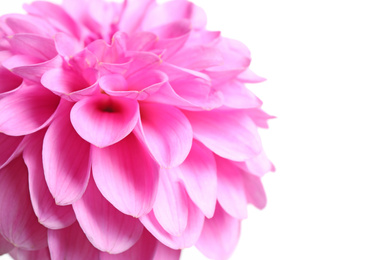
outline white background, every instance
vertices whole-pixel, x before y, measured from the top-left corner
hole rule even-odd
[[[295,260],[390,259],[390,58],[390,2],[377,0],[294,0],[193,0],[205,9],[209,18],[209,29],[222,31],[224,36],[241,40],[251,49],[253,58],[252,69],[269,81],[250,87],[264,102],[264,107],[269,113],[278,117],[270,122],[270,130],[261,130],[264,147],[276,166],[277,172],[266,175],[263,180],[268,197],[268,206],[262,212],[250,207],[248,219],[243,222],[241,240],[231,260]],[[183,252],[183,260],[206,260],[195,248]],[[13,1],[11,6],[3,0],[0,4],[2,14],[16,9],[22,1]]]

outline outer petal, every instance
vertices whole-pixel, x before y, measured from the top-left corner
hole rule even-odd
[[[259,98],[248,89],[246,87],[244,84],[238,81],[233,80],[219,85],[215,88],[223,93],[224,99],[224,105],[228,107],[240,109],[253,108],[259,108],[262,104]]]
[[[113,205],[122,212],[135,217],[139,217],[149,212],[152,208],[156,196],[158,181],[158,170],[157,166],[142,145],[132,133],[120,142],[114,145],[104,148],[93,147],[92,159],[93,177],[99,189],[105,198]]]
[[[23,153],[23,157],[28,169],[29,177],[29,185],[31,202],[35,213],[40,223],[46,227],[52,229],[58,229],[66,227],[72,224],[75,220],[75,216],[73,210],[70,206],[57,206],[46,184],[42,161],[42,153],[43,139],[45,132],[43,130],[35,134],[26,137],[26,141],[27,145]]]
[[[6,240],[5,240],[1,234],[0,235],[0,256],[9,252],[14,248],[14,246]]]
[[[32,251],[30,250],[25,250],[18,248],[16,248],[10,252],[10,254],[14,259],[21,260],[50,260],[50,253],[47,247],[44,248],[39,250]]]
[[[90,242],[99,250],[113,254],[121,253],[127,250],[137,242],[142,233],[143,227],[139,220],[124,214],[112,206],[101,194],[92,178],[91,178],[87,189],[82,198],[73,204],[73,207],[78,221],[80,225]]]
[[[134,128],[138,120],[139,112],[138,104],[136,101],[120,97],[110,97],[106,95],[101,95],[81,100],[74,105],[71,112],[71,117],[72,125],[80,136],[85,140],[98,147],[105,147],[116,143],[129,135]]]
[[[4,167],[5,165],[11,161],[18,155],[21,153],[22,143],[23,137],[21,136],[15,136],[17,137],[12,136],[8,136],[4,134],[0,133],[0,147],[3,147],[0,151],[0,169]]]
[[[0,98],[1,98],[14,92],[18,89],[19,89],[23,81],[24,80],[20,77],[12,73],[1,65],[0,66]],[[1,58],[0,60],[0,65],[1,63]]]
[[[99,251],[94,247],[90,243],[81,229],[78,223],[76,222],[69,227],[63,229],[57,230],[48,229],[48,244],[50,252],[50,259],[55,260],[68,260],[95,259],[99,259]]]
[[[157,246],[159,244],[154,236],[149,233],[146,229],[144,229],[142,235],[139,239],[136,244],[132,246],[129,250],[119,254],[109,254],[102,251],[100,255],[100,260],[154,260],[154,257]]]
[[[91,165],[89,155],[90,149],[90,145],[79,137],[79,135],[74,131],[69,118],[70,104],[64,102],[62,108],[57,114],[55,119],[50,126],[45,136],[43,146],[43,163],[45,178],[49,189],[57,204],[62,205],[67,205],[73,203],[81,197],[87,186],[90,174]]]
[[[180,110],[169,106],[145,103],[141,103],[141,130],[139,134],[144,138],[145,142],[148,147],[150,152],[161,166],[169,168],[181,164],[187,156],[191,148],[193,135],[190,123]]]
[[[223,209],[217,204],[215,215],[212,219],[206,219],[203,228],[202,233],[197,243],[196,242],[196,247],[207,257],[211,259],[221,260],[228,259],[234,250],[237,244],[239,238],[240,228],[240,221],[232,217],[223,211]]]
[[[181,249],[193,246],[198,239],[202,230],[203,225],[204,221],[204,216],[198,208],[189,200],[188,207],[188,215],[187,226],[183,233],[179,236],[173,236],[166,232],[162,226],[158,222],[153,211],[146,215],[140,218],[141,222],[143,223],[144,227],[148,229],[160,242],[173,249]]]
[[[168,247],[161,243],[158,243],[154,258],[152,259],[155,260],[180,260],[181,250],[175,250]]]
[[[129,1],[124,1],[126,2],[124,11],[122,17],[121,21],[119,23],[119,30],[122,31],[130,33],[134,32],[139,27],[141,23],[144,18],[144,16],[147,12],[148,8],[156,1],[152,0],[141,0],[143,1],[135,0],[127,0]]]
[[[50,37],[54,35],[56,31],[55,31],[53,27],[44,20],[39,17],[30,16],[30,15],[15,14],[11,14],[5,16],[5,22],[9,28],[13,31],[14,34],[23,33],[28,33],[32,34],[45,36]]]
[[[183,67],[194,70],[201,70],[206,69],[210,67],[221,65],[223,63],[223,59],[221,54],[219,50],[215,47],[206,46],[202,45],[193,46],[188,48],[184,48],[170,58],[169,62],[178,66]]]
[[[37,131],[45,126],[46,126],[57,107],[59,103],[59,98],[41,86],[26,86],[18,91],[0,100],[0,109],[1,113],[0,120],[0,131],[8,135],[16,136],[29,134]]]
[[[242,171],[236,166],[231,162],[225,159],[216,156],[218,179],[218,191],[217,195],[218,201],[224,210],[229,214],[234,217],[238,219],[243,219],[247,217],[247,203],[244,184],[242,178]]]
[[[217,170],[215,160],[213,153],[198,141],[194,140],[191,150],[187,158],[181,165],[177,167],[179,177],[183,182],[187,192],[192,201],[197,205],[207,218],[211,218],[214,213],[217,197]]]
[[[187,225],[188,215],[188,197],[181,183],[177,181],[173,175],[175,175],[174,169],[173,171],[161,169],[160,172],[160,179],[157,194],[156,200],[154,204],[153,209],[155,216],[161,226],[170,234],[174,236],[180,236],[184,231]]]
[[[37,250],[47,246],[47,229],[42,226],[38,221],[32,208],[29,194],[27,169],[21,157],[18,157],[1,170],[0,171],[0,233],[4,238],[15,246],[23,249],[32,250]]]
[[[10,36],[9,41],[11,46],[11,50],[16,53],[19,54],[31,56],[37,58],[42,61],[46,61],[54,58],[57,54],[54,43],[53,39],[48,38],[33,34],[21,33],[22,34],[17,34]]]
[[[243,172],[242,177],[244,183],[247,201],[252,204],[256,207],[260,209],[262,209],[266,206],[267,200],[265,192],[261,181],[259,177]]]
[[[261,152],[260,139],[255,125],[247,115],[239,111],[221,111],[213,110],[215,111],[194,112],[185,111],[185,114],[190,121],[194,132],[194,137],[215,153],[222,157],[235,161],[243,161],[256,156]]]

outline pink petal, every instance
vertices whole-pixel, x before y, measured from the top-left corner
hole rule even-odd
[[[101,251],[113,254],[121,253],[127,250],[135,244],[142,234],[143,226],[139,221],[131,216],[126,215],[114,208],[101,194],[92,177],[82,198],[73,204],[73,206],[78,222],[89,240],[95,247]]]
[[[57,52],[62,56],[67,57],[72,56],[82,50],[82,44],[73,37],[61,32],[59,32],[54,36],[55,45]]]
[[[152,0],[127,0],[129,1],[125,1],[125,8],[122,17],[121,21],[120,21],[118,26],[120,31],[122,31],[132,33],[138,29],[142,21],[149,8],[156,1]]]
[[[240,221],[232,217],[223,211],[223,210],[217,203],[215,214],[213,218],[205,220],[201,236],[200,237],[195,246],[207,257],[211,259],[216,259],[220,260],[224,259],[228,259],[234,250],[237,244],[239,238],[240,228]]]
[[[135,217],[139,217],[149,212],[152,208],[156,196],[158,181],[158,168],[143,146],[132,133],[131,135],[114,145],[104,148],[93,147],[92,159],[93,177],[100,191],[103,195],[112,205],[125,214],[131,215]]]
[[[262,151],[259,155],[255,157],[244,162],[240,162],[236,164],[245,171],[257,176],[260,177],[264,176],[267,172],[273,171],[275,170],[273,165],[266,155],[264,151]]]
[[[89,157],[90,145],[79,137],[73,128],[69,118],[69,112],[71,104],[63,102],[61,108],[56,115],[56,119],[51,124],[46,133],[43,144],[43,164],[45,177],[48,187],[56,202],[56,204],[63,205],[71,204],[80,198],[86,189],[89,179],[91,166]]]
[[[192,142],[192,129],[190,123],[180,110],[171,106],[146,103],[142,103],[140,111],[141,115],[141,129],[139,134],[144,138],[145,142],[148,147],[150,152],[160,165],[167,168],[174,167],[182,163],[187,156],[191,148]]]
[[[180,50],[180,51],[172,56],[169,60],[169,62],[178,66],[183,67],[190,69],[199,71],[211,67],[221,65],[224,61],[222,56],[220,52],[217,48],[201,45],[197,45],[199,46],[194,46]]]
[[[188,217],[186,229],[184,231],[180,236],[173,236],[167,232],[165,230],[159,223],[155,216],[154,212],[152,211],[148,214],[140,218],[140,220],[146,229],[148,229],[160,242],[173,249],[181,249],[193,246],[198,239],[202,230],[203,225],[204,221],[204,216],[198,208],[189,200],[188,203]]]
[[[45,36],[50,37],[54,35],[56,31],[52,27],[51,25],[41,18],[28,15],[16,14],[11,14],[6,16],[5,21],[7,25],[13,32],[13,34],[24,33],[28,33],[32,34]]]
[[[0,170],[0,233],[4,238],[15,246],[23,249],[34,250],[40,249],[47,246],[47,229],[40,224],[37,219],[32,208],[29,194],[27,169],[21,157],[15,159],[5,167]]]
[[[262,104],[259,98],[254,94],[242,83],[238,81],[233,80],[219,85],[215,88],[220,91],[223,95],[224,99],[223,104],[228,107],[233,108],[241,109],[254,108],[259,108]]]
[[[194,140],[189,154],[185,161],[178,167],[178,171],[179,177],[183,182],[188,195],[204,214],[207,218],[211,218],[214,213],[217,197],[217,171],[215,159],[213,153],[198,141]]]
[[[48,230],[48,243],[50,254],[52,260],[61,260],[65,259],[68,260],[95,259],[99,259],[99,251],[90,243],[77,222],[74,223],[74,224],[66,228],[58,230]]]
[[[18,248],[16,248],[10,252],[10,254],[14,259],[21,260],[50,260],[50,253],[47,246],[45,248],[38,250],[30,251],[32,250],[25,250]]]
[[[155,237],[149,233],[145,228],[142,234],[138,241],[128,250],[122,253],[118,254],[109,254],[102,251],[100,255],[100,260],[158,260],[154,258],[156,248],[158,243]]]
[[[26,86],[18,91],[0,100],[0,111],[2,111],[0,118],[0,131],[8,135],[24,135],[32,133],[46,126],[49,122],[59,103],[59,98],[41,86],[30,85],[32,86]]]
[[[175,250],[168,247],[161,243],[158,243],[154,258],[152,259],[155,260],[180,260],[181,250]]]
[[[264,128],[268,128],[268,120],[276,117],[269,115],[259,108],[252,108],[254,109],[250,109],[246,110],[246,112],[251,118],[258,127]]]
[[[44,37],[38,35],[25,33],[20,33],[9,37],[9,42],[14,53],[31,56],[39,59],[42,61],[46,61],[54,58],[57,54],[55,46],[53,39]]]
[[[176,173],[173,171],[161,169],[160,172],[160,179],[157,193],[156,200],[153,207],[154,214],[160,225],[170,234],[174,236],[180,236],[184,231],[187,225],[188,213],[188,197],[186,193],[184,188],[180,182],[174,180],[172,176]]]
[[[194,137],[215,153],[222,157],[235,161],[243,161],[256,156],[261,152],[260,139],[255,125],[247,115],[239,111],[224,111],[212,110],[214,111],[196,112],[185,111],[185,114],[190,121],[194,132]]]
[[[26,137],[26,141],[27,145],[23,153],[23,157],[28,169],[29,177],[29,185],[31,202],[35,213],[40,223],[46,227],[52,229],[60,229],[71,225],[76,219],[73,210],[71,206],[57,206],[53,197],[50,193],[46,183],[44,173],[42,161],[42,153],[43,139],[46,131],[41,131],[37,133]]]
[[[9,252],[14,248],[14,246],[6,240],[5,240],[1,234],[0,235],[0,256]]]
[[[16,91],[21,87],[23,80],[23,79],[16,75],[12,73],[1,65],[0,66],[0,98],[4,97],[7,95]]]
[[[233,217],[238,219],[242,219],[247,218],[247,202],[245,192],[245,187],[242,178],[242,171],[230,161],[216,156],[218,179],[218,188],[217,195],[218,201],[224,210]]]
[[[246,83],[260,83],[265,81],[266,79],[261,77],[257,75],[252,71],[249,69],[246,70],[238,75],[237,78],[240,81]]]
[[[242,177],[244,183],[246,194],[247,201],[252,204],[259,209],[263,209],[266,205],[267,201],[266,195],[261,181],[259,177],[243,172]]]
[[[70,101],[77,101],[81,99],[89,96],[98,91],[97,87],[97,83],[98,75],[97,71],[93,69],[85,70],[83,72],[84,75],[81,75],[72,70],[56,69],[52,69],[43,74],[41,81],[42,85],[49,89],[54,93]]]
[[[22,152],[22,147],[23,149],[22,143],[23,137],[21,136],[15,136],[17,137],[12,136],[8,136],[4,134],[0,133],[0,146],[3,147],[0,151],[0,169],[4,167],[5,166],[17,156]]]
[[[148,32],[136,32],[138,33],[131,34],[128,39],[127,46],[126,44],[126,49],[130,51],[147,51],[151,49],[156,43],[158,41],[158,37],[154,33]]]
[[[121,97],[111,97],[107,95],[101,95],[81,100],[74,105],[71,112],[71,121],[73,126],[79,135],[85,140],[98,147],[105,147],[118,142],[131,133],[137,123],[139,116],[139,109],[138,104],[136,101]]]

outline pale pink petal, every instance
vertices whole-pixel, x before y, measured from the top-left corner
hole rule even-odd
[[[237,78],[240,81],[246,83],[260,83],[265,81],[266,79],[259,76],[249,69],[246,70],[238,75]]]
[[[220,51],[215,47],[206,46],[202,45],[194,46],[188,48],[184,48],[172,56],[169,60],[169,62],[178,66],[188,68],[186,69],[198,70],[198,71],[212,67],[216,66],[221,65],[224,61]]]
[[[23,80],[23,79],[9,71],[10,70],[6,69],[1,65],[0,66],[0,98],[1,98],[12,93],[16,91],[21,87]]]
[[[217,203],[215,214],[213,218],[205,220],[201,236],[200,237],[195,246],[207,257],[211,259],[220,260],[227,260],[230,256],[234,250],[238,242],[240,231],[240,221],[232,217],[223,211],[223,210]]]
[[[222,84],[216,86],[216,89],[220,91],[223,95],[224,99],[223,100],[223,104],[228,107],[233,108],[241,109],[254,108],[259,108],[262,104],[259,98],[248,89],[245,86],[242,82],[232,80]]]
[[[55,46],[53,39],[44,37],[38,35],[25,33],[20,33],[9,37],[9,41],[11,46],[11,50],[16,53],[19,54],[31,56],[37,58],[42,61],[46,61],[54,58],[57,54]]]
[[[6,148],[1,149],[0,152],[0,169],[4,167],[6,165],[22,152],[22,141],[24,137],[20,136],[8,136],[2,133],[0,133],[0,146]]]
[[[181,182],[176,181],[172,175],[176,175],[175,174],[174,170],[170,170],[160,169],[160,177],[156,200],[153,207],[154,214],[160,225],[170,234],[174,236],[180,236],[184,231],[187,225],[188,215],[188,197],[185,191],[184,187]]]
[[[242,174],[242,178],[244,183],[247,201],[252,204],[259,209],[263,209],[266,205],[267,201],[266,195],[260,178],[251,174],[244,172]]]
[[[250,109],[246,110],[246,112],[251,118],[258,127],[264,128],[268,128],[268,120],[276,117],[269,115],[259,108],[253,108],[255,109]]]
[[[194,132],[194,137],[215,153],[222,157],[235,161],[243,161],[256,156],[261,152],[260,139],[255,125],[247,115],[238,111],[223,111],[213,110],[215,111],[195,112],[185,111],[185,114],[190,121]]]
[[[38,250],[32,250],[34,251],[29,250],[25,250],[18,248],[16,248],[10,252],[10,254],[14,259],[21,260],[50,260],[50,253],[47,246],[45,248]]]
[[[62,205],[67,205],[73,203],[81,197],[87,186],[90,174],[91,165],[89,156],[90,150],[90,145],[86,142],[76,133],[71,124],[69,117],[70,103],[62,102],[61,110],[58,111],[56,118],[49,127],[45,136],[43,144],[43,163],[45,178],[49,189],[57,204]]]
[[[121,253],[127,250],[135,244],[142,234],[143,227],[139,220],[131,216],[123,214],[111,205],[101,194],[92,177],[82,198],[74,203],[73,206],[78,222],[89,240],[95,247],[101,251],[116,254]]]
[[[151,49],[156,43],[158,41],[158,37],[154,33],[148,32],[136,32],[138,33],[131,34],[128,39],[127,46],[126,44],[126,49],[130,51],[147,51]]]
[[[217,167],[218,182],[217,197],[219,203],[225,211],[233,217],[238,219],[242,219],[247,218],[247,203],[244,183],[242,177],[242,170],[235,166],[231,161],[224,159],[220,157],[216,157]]]
[[[49,122],[59,103],[59,98],[46,89],[41,86],[35,85],[27,86],[10,95],[9,95],[0,100],[0,111],[2,112],[0,118],[0,131],[8,135],[25,135],[36,131],[46,126]]]
[[[153,260],[180,260],[181,250],[175,250],[168,247],[161,243],[158,243],[157,247]]]
[[[156,248],[158,243],[155,237],[149,233],[146,229],[143,229],[143,233],[137,242],[128,250],[122,253],[118,254],[110,254],[103,252],[100,253],[100,260],[158,260],[154,258]],[[168,259],[163,259],[166,260]]]
[[[149,149],[150,152],[160,165],[167,168],[174,167],[182,163],[187,156],[191,148],[193,135],[191,125],[187,119],[179,109],[173,107],[162,105],[147,103],[142,103],[140,108],[141,118],[141,131],[137,134],[141,135]]]
[[[18,157],[11,162],[5,167],[0,170],[0,233],[4,238],[15,246],[23,249],[32,250],[37,250],[47,246],[47,229],[40,224],[32,209],[29,193],[27,168],[24,163],[22,157]]]
[[[125,1],[125,8],[122,16],[118,26],[120,31],[123,31],[128,33],[132,33],[137,30],[140,26],[145,14],[146,14],[151,5],[156,1],[153,0],[129,0]]]
[[[190,198],[199,208],[207,218],[211,218],[214,213],[217,197],[217,170],[215,160],[213,153],[198,141],[194,140],[189,154],[185,161],[178,167],[178,176],[183,182]]]
[[[132,133],[130,135],[117,144],[104,148],[93,147],[92,160],[93,177],[99,189],[105,198],[113,205],[122,212],[135,217],[139,217],[147,213],[151,210],[156,197],[158,181],[158,170],[157,166],[141,143],[137,139]]]
[[[107,95],[99,95],[94,97],[84,99],[76,103],[73,107],[71,113],[71,121],[73,126],[79,135],[85,140],[98,147],[105,147],[118,142],[131,133],[135,126],[139,118],[139,107],[137,102],[133,100],[121,97],[111,97]]]
[[[78,40],[73,37],[72,37],[67,34],[60,32],[56,34],[55,33],[54,40],[56,49],[58,53],[62,56],[67,57],[72,56],[78,52],[82,50],[82,45]]]
[[[126,33],[118,32],[113,37],[111,46],[106,41],[102,40],[97,40],[93,42],[87,46],[88,50],[92,52],[97,57],[100,62],[107,63],[123,63],[129,60],[125,58],[126,45],[128,41],[128,37]]]
[[[56,31],[52,27],[51,25],[41,18],[27,15],[17,14],[11,14],[5,16],[5,22],[9,28],[13,31],[13,34],[24,33],[29,33],[44,36],[50,37],[54,35]]]
[[[29,177],[29,185],[31,202],[35,213],[40,223],[46,227],[52,229],[58,229],[66,227],[72,224],[76,219],[73,210],[71,206],[60,206],[56,205],[52,195],[50,193],[46,183],[44,173],[42,161],[42,152],[43,140],[45,133],[44,129],[42,131],[26,137],[26,147],[23,153],[23,157],[28,169]]]
[[[146,229],[148,229],[160,242],[173,249],[181,249],[190,247],[194,245],[198,239],[202,230],[203,225],[204,221],[204,216],[200,210],[188,199],[188,217],[186,229],[184,231],[180,236],[173,236],[167,232],[165,230],[158,222],[153,211],[146,215],[140,218],[140,220]]]
[[[2,235],[0,233],[0,256],[7,253],[11,251],[14,247],[11,243],[4,239]]]
[[[248,172],[259,177],[260,177],[264,176],[267,172],[274,171],[275,171],[274,167],[272,163],[268,158],[263,150],[259,155],[244,162],[239,162],[235,164],[239,166],[239,167]]]
[[[55,260],[76,260],[99,259],[99,251],[90,243],[77,222],[68,227],[63,229],[57,230],[48,229],[48,244],[50,252],[50,259]]]

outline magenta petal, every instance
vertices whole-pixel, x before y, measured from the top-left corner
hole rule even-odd
[[[92,177],[82,198],[73,204],[73,206],[78,222],[89,240],[95,247],[101,251],[110,253],[111,254],[117,254],[125,251],[135,244],[142,234],[143,227],[139,220],[131,216],[123,214],[111,205],[101,194]]]
[[[211,219],[207,219],[205,220],[201,236],[200,237],[195,246],[207,257],[211,259],[228,259],[234,250],[237,244],[239,238],[240,228],[240,221],[232,217],[223,211],[223,209],[218,205],[217,205],[214,217]]]
[[[47,246],[47,229],[40,224],[39,223],[31,205],[28,183],[28,176],[27,169],[23,161],[22,157],[18,157],[11,162],[5,167],[0,170],[0,233],[4,238],[15,246],[23,249],[32,250],[37,250]]]
[[[25,250],[18,248],[16,248],[10,252],[10,254],[14,259],[21,260],[50,260],[50,253],[47,246],[45,248],[38,250],[30,251],[32,250]]]
[[[9,252],[14,248],[14,246],[6,240],[5,240],[1,234],[0,235],[0,256]]]
[[[252,204],[259,209],[263,209],[266,205],[267,201],[266,194],[263,187],[260,177],[244,172],[243,171],[242,177],[245,188],[246,196],[248,203]]]
[[[24,135],[32,133],[46,126],[49,122],[51,117],[59,104],[59,98],[41,86],[35,86],[27,86],[12,94],[0,100],[0,111],[2,112],[0,118],[0,131],[8,135]]]
[[[181,250],[175,250],[168,247],[161,243],[158,243],[154,258],[152,259],[155,260],[180,260]]]
[[[168,170],[160,169],[160,179],[157,193],[156,200],[153,207],[154,214],[160,225],[170,234],[174,236],[180,236],[184,231],[187,225],[188,213],[188,197],[186,193],[184,188],[180,182],[174,180],[173,174],[175,174],[174,170]]]
[[[242,178],[242,171],[230,161],[216,156],[218,179],[218,190],[217,195],[218,201],[224,210],[229,214],[235,218],[239,219],[243,219],[247,217],[247,203],[244,184]]]
[[[59,206],[55,204],[55,201],[50,193],[46,183],[44,173],[42,161],[42,153],[43,139],[45,132],[41,131],[33,135],[28,136],[26,141],[27,145],[23,153],[23,157],[28,169],[30,194],[32,205],[35,213],[40,223],[46,227],[52,229],[58,229],[66,227],[72,224],[76,219],[73,210],[71,206]]]
[[[50,38],[48,38],[33,34],[22,33],[20,34],[16,34],[10,37],[9,40],[11,46],[11,50],[16,53],[19,54],[31,56],[39,59],[43,61],[49,60],[55,57],[57,54],[55,47],[54,40]]]
[[[99,251],[90,243],[77,222],[68,227],[63,229],[57,230],[48,229],[48,243],[50,254],[52,260],[61,260],[65,259],[68,260],[95,259],[99,259]]]
[[[185,111],[185,114],[190,121],[194,132],[194,137],[215,153],[222,157],[235,161],[243,161],[254,157],[261,152],[260,139],[255,125],[251,119],[245,114],[238,111],[223,111],[213,110],[215,111],[193,112]]]
[[[110,254],[103,252],[100,253],[100,260],[156,260],[154,257],[156,249],[158,243],[155,237],[149,233],[145,228],[142,234],[138,241],[128,250],[122,253],[118,254]],[[160,260],[167,260],[166,258]]]
[[[124,138],[131,133],[138,121],[139,115],[139,107],[136,101],[121,97],[112,97],[105,95],[100,95],[98,96],[84,99],[76,103],[73,107],[71,113],[71,117],[72,125],[80,136],[85,140],[98,147],[105,147],[116,143]]]
[[[64,102],[55,119],[48,129],[43,142],[43,163],[45,178],[49,189],[57,204],[62,205],[67,205],[73,203],[81,197],[87,186],[90,174],[91,165],[89,156],[90,150],[90,145],[86,142],[76,133],[71,124],[69,117],[70,104]]]
[[[190,153],[186,159],[178,168],[179,177],[183,182],[190,198],[199,208],[204,213],[207,218],[211,218],[214,213],[217,197],[217,171],[215,159],[213,153],[198,141],[194,140],[192,146]]]
[[[5,148],[0,150],[0,169],[2,168],[11,161],[18,155],[22,152],[22,141],[24,137],[20,136],[16,136],[16,137],[12,136],[8,136],[4,134],[0,133],[0,146]]]
[[[23,79],[16,75],[12,73],[7,69],[0,65],[0,99],[1,98],[14,92],[18,90],[21,86],[22,85]],[[1,64],[1,58],[0,60],[0,64]]]
[[[154,212],[152,211],[148,214],[140,218],[140,220],[144,226],[146,228],[162,243],[169,247],[173,249],[181,249],[190,247],[194,245],[198,239],[202,230],[203,225],[204,221],[204,216],[200,210],[189,200],[188,203],[188,217],[186,229],[184,231],[180,236],[173,236],[167,232],[165,230],[159,223],[155,216]]]
[[[125,214],[131,215],[135,217],[139,217],[149,212],[152,208],[156,196],[158,181],[158,170],[157,166],[143,146],[132,133],[120,142],[111,146],[103,148],[93,147],[92,160],[93,177],[100,191],[107,200],[115,207]]]
[[[191,148],[193,138],[191,125],[188,120],[179,109],[172,106],[168,106],[146,103],[141,103],[141,132],[150,152],[160,165],[167,168],[174,167],[182,163],[187,156]]]

